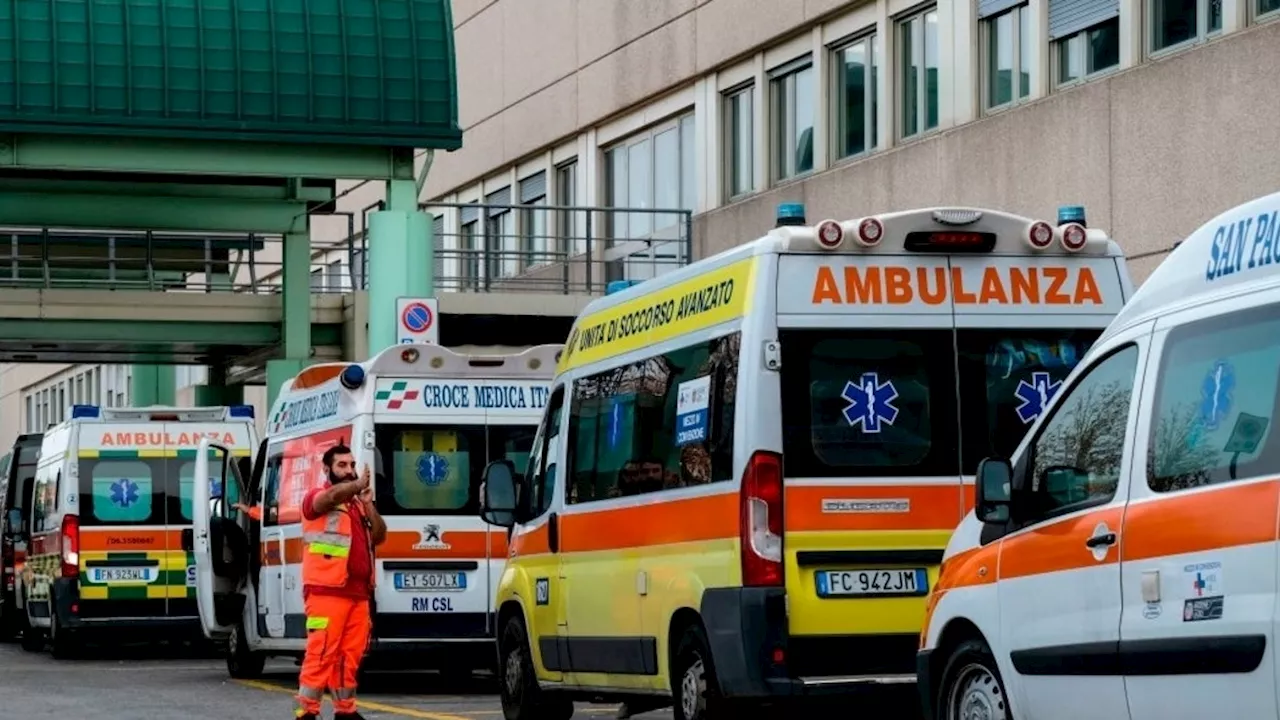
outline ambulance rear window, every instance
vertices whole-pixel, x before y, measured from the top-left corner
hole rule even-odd
[[[153,513],[153,469],[150,463],[142,460],[98,460],[92,464],[90,472],[89,515],[102,524],[140,524],[149,522]]]
[[[380,453],[378,468],[378,508],[383,515],[470,515],[478,512],[478,495],[481,475],[488,462],[499,459],[510,459],[515,465],[517,473],[523,473],[527,465],[537,425],[526,426],[486,425],[378,425],[375,439]]]

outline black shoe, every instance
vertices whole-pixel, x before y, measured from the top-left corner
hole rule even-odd
[[[295,716],[295,720],[319,720],[318,716],[313,713],[306,713]]]
[[[352,712],[350,713],[335,713],[334,720],[366,720],[359,712]]]

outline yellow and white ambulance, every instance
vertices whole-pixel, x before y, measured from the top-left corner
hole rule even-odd
[[[1072,373],[1015,452],[981,462],[976,512],[967,515],[948,545],[940,578],[933,589],[919,654],[920,688],[930,718],[1158,720],[1279,717],[1276,650],[1279,593],[1280,441],[1273,433],[1280,404],[1280,193],[1230,209],[1195,231],[1157,268]]]
[[[327,482],[321,455],[339,442],[353,449],[358,465],[372,468],[376,506],[388,525],[388,539],[377,549],[372,651],[376,660],[392,654],[397,667],[424,666],[459,675],[493,665],[494,593],[507,553],[507,533],[491,529],[476,516],[481,473],[488,461],[505,458],[523,468],[549,393],[548,387],[561,345],[540,345],[512,355],[466,355],[440,346],[410,344],[391,347],[363,363],[331,363],[309,367],[284,386],[269,415],[266,435],[243,493],[260,510],[260,520],[218,502],[199,503],[195,526],[197,578],[203,623],[208,636],[229,640],[228,669],[233,678],[258,675],[267,656],[301,656],[307,643],[301,579],[302,551],[301,504],[308,491]],[[231,484],[240,482],[217,442],[198,470]]]
[[[920,627],[946,542],[972,500],[972,475],[980,457],[1010,449],[1132,290],[1121,251],[1101,230],[1084,226],[1082,210],[1071,207],[1059,225],[981,208],[930,208],[847,220],[782,226],[756,240],[591,303],[573,327],[527,473],[499,462],[488,470],[486,518],[513,528],[512,555],[498,590],[502,697],[509,718],[562,718],[572,714],[571,699],[645,696],[674,704],[680,720],[723,717],[732,703],[913,682]]]
[[[85,634],[103,635],[116,630],[138,639],[140,628],[177,628],[194,631],[191,640],[199,637],[193,556],[184,548],[184,531],[189,531],[198,487],[208,491],[208,476],[195,472],[197,448],[202,440],[213,440],[247,461],[257,439],[251,406],[180,408],[168,407],[113,408],[81,405],[73,406],[68,420],[44,432],[36,469],[28,520],[30,546],[21,584],[30,629],[22,634],[25,648],[39,651],[48,640],[56,657],[75,653]]]

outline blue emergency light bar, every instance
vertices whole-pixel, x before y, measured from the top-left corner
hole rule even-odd
[[[71,409],[71,419],[97,419],[101,417],[101,410],[99,406],[85,405],[73,405]]]
[[[627,289],[635,285],[640,284],[641,280],[617,280],[609,282],[606,286],[605,295],[610,295]]]
[[[806,218],[805,207],[803,203],[783,203],[778,205],[776,216],[776,227],[791,226],[802,226],[807,224]]]
[[[350,390],[356,390],[364,384],[366,377],[366,373],[361,365],[353,363],[344,368],[339,376],[340,385]]]
[[[229,407],[228,416],[231,418],[241,418],[254,419],[254,408],[250,405],[234,405]]]
[[[1061,206],[1058,210],[1058,226],[1073,222],[1087,227],[1085,207],[1076,205]]]

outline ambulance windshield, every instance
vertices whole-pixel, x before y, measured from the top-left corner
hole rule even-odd
[[[782,398],[787,476],[792,478],[950,476],[973,473],[979,460],[989,455],[1009,456],[1046,403],[1101,331],[1090,329],[984,330],[914,329],[791,330],[782,332]]]
[[[376,443],[380,453],[377,504],[383,515],[471,515],[478,512],[478,495],[482,472],[488,462],[499,459],[512,460],[518,473],[525,472],[537,425],[412,425],[378,424],[376,431]]]

